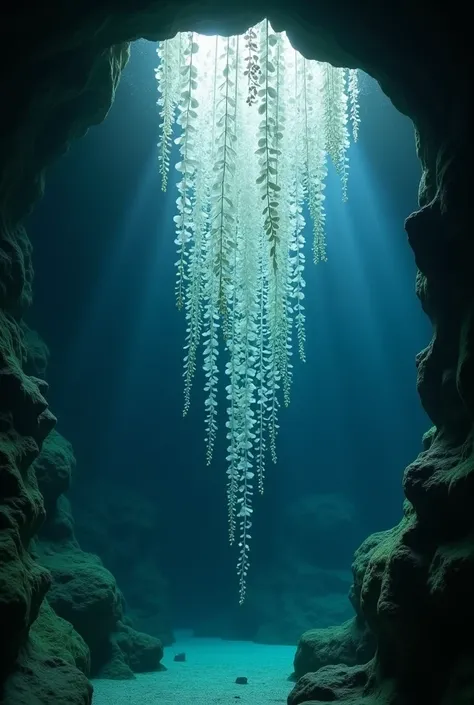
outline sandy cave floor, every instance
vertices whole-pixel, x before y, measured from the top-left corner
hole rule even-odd
[[[272,703],[286,704],[288,695],[294,684],[287,680],[291,672],[295,650],[295,646],[277,646],[257,644],[247,642],[194,638],[177,633],[177,643],[166,649],[162,663],[169,670],[161,672],[137,675],[136,679],[128,681],[94,680],[94,705],[229,705],[238,703],[242,705],[264,705]],[[173,662],[174,654],[182,651],[186,652],[187,662]],[[240,675],[248,678],[248,685],[237,685],[235,681]]]

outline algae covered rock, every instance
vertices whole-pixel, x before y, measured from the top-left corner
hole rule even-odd
[[[123,602],[114,577],[102,564],[97,556],[77,550],[60,553],[42,554],[41,560],[51,573],[53,581],[49,594],[49,601],[56,612],[74,626],[90,647],[94,671],[97,664],[105,659],[109,636],[114,630],[123,613]]]
[[[373,656],[375,649],[375,641],[373,636],[355,617],[339,625],[321,629],[315,629],[307,631],[300,637],[294,661],[294,678],[300,678],[309,672],[315,672],[324,666],[342,664],[350,666],[366,663]]]
[[[135,673],[165,670],[160,663],[163,656],[163,646],[159,639],[135,630],[128,625],[121,622],[117,625],[117,629],[111,636],[109,658],[106,664],[99,670],[98,677],[117,680],[133,679]]]
[[[53,705],[89,705],[92,701],[92,688],[88,680],[90,668],[90,656],[88,647],[82,638],[69,623],[57,616],[45,599],[42,604],[37,618],[31,627],[28,641],[21,650],[15,668],[7,680],[1,701],[3,705]]]

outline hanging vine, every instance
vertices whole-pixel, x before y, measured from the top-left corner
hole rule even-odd
[[[189,409],[199,347],[202,342],[204,383],[206,462],[211,463],[218,430],[219,358],[225,352],[227,502],[230,543],[238,542],[239,602],[245,601],[249,568],[254,490],[263,493],[267,461],[277,462],[277,442],[281,401],[288,406],[293,375],[294,338],[301,361],[306,359],[305,308],[305,227],[304,208],[307,204],[313,231],[313,256],[316,263],[326,259],[324,191],[329,158],[341,177],[343,200],[347,195],[349,130],[356,141],[360,124],[357,72],[306,60],[292,49],[285,34],[275,33],[266,19],[242,37],[218,38],[185,33],[158,44],[159,65],[156,72],[161,133],[158,158],[163,190],[167,187],[175,125],[181,131],[174,141],[179,152],[175,225],[178,256],[176,263],[176,297],[178,308],[184,308],[186,321],[184,365],[184,415]]]

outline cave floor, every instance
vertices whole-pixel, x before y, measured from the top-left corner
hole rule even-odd
[[[94,705],[225,705],[236,703],[247,704],[286,703],[288,694],[294,685],[287,679],[291,672],[295,650],[295,646],[279,646],[255,644],[248,642],[186,637],[178,635],[178,640],[173,646],[166,649],[162,663],[169,670],[156,673],[138,674],[134,681],[94,680]],[[174,663],[174,654],[185,651],[187,661]],[[248,685],[236,685],[235,679],[242,676],[248,678]]]

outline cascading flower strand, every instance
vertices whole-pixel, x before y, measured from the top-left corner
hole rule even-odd
[[[179,151],[175,228],[178,253],[176,295],[178,307],[184,308],[186,319],[184,370],[184,414],[189,408],[198,348],[202,343],[204,376],[206,460],[210,464],[218,430],[219,355],[227,354],[224,372],[227,412],[227,495],[230,542],[238,541],[239,603],[245,600],[249,567],[254,485],[263,493],[267,458],[276,463],[280,405],[289,403],[293,369],[293,346],[297,348],[300,359],[305,361],[305,220],[302,209],[307,205],[313,229],[313,254],[315,262],[326,261],[324,189],[330,159],[341,178],[343,201],[347,197],[349,126],[354,141],[359,137],[358,72],[304,59],[291,46],[285,33],[275,33],[266,19],[239,37],[220,38],[184,33],[158,44],[159,65],[156,71],[161,134],[158,157],[163,190],[167,187],[174,129],[180,132],[174,141]]]

